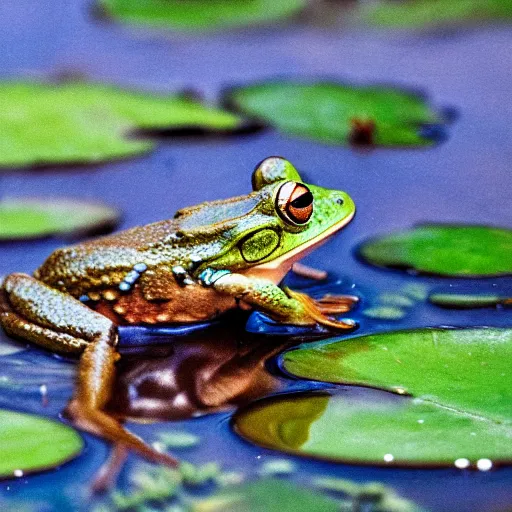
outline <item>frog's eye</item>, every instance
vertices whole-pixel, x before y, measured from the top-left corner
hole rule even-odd
[[[313,212],[313,196],[310,190],[303,184],[290,181],[283,184],[278,191],[276,199],[276,208],[281,217],[287,222],[293,225],[302,225],[307,223],[311,217]]]

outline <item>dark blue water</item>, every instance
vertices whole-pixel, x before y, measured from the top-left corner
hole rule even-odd
[[[72,196],[101,199],[124,210],[123,228],[170,217],[178,207],[249,192],[253,165],[269,154],[280,154],[293,161],[308,181],[350,192],[358,207],[358,215],[342,234],[307,258],[307,263],[348,277],[368,304],[379,291],[395,291],[408,282],[421,282],[431,288],[456,282],[443,279],[416,277],[366,266],[354,258],[351,249],[365,238],[425,221],[487,223],[511,227],[512,104],[510,100],[512,29],[489,27],[436,36],[382,33],[360,30],[325,29],[297,25],[205,36],[179,36],[120,27],[90,19],[87,1],[57,0],[50,2],[19,0],[0,3],[0,77],[48,79],[63,73],[77,73],[90,79],[167,93],[192,86],[213,102],[224,86],[279,76],[329,76],[358,83],[377,82],[397,83],[426,90],[434,104],[455,106],[461,114],[445,143],[434,149],[361,152],[294,139],[272,132],[215,140],[185,139],[163,142],[153,154],[133,160],[96,166],[1,175],[0,195]],[[295,478],[305,480],[318,473],[364,481],[379,480],[395,487],[402,494],[436,511],[504,510],[512,504],[512,468],[483,473],[448,470],[397,470],[339,465],[294,458],[299,470]],[[84,488],[108,453],[106,444],[88,435],[85,454],[58,471],[1,483],[1,497],[47,501],[52,510],[85,509]],[[276,454],[247,444],[230,431],[228,412],[180,421],[175,427],[200,435],[202,444],[185,454],[193,462],[217,461],[227,470],[252,471]],[[510,310],[451,311],[419,303],[402,322],[375,321],[359,316],[360,332],[425,325],[511,325]],[[49,378],[49,404],[44,407],[38,394],[38,383],[28,383],[19,391],[0,389],[0,405],[57,417],[72,389],[72,363],[61,361],[55,370],[56,376]],[[32,272],[61,241],[51,240],[1,246],[0,275],[14,271]],[[36,349],[15,356],[52,371],[55,359]],[[151,441],[170,425],[133,425],[129,427]],[[300,389],[304,383],[276,378],[282,388]],[[478,287],[511,284],[504,279],[473,282]],[[19,373],[4,358],[2,372],[20,379]]]

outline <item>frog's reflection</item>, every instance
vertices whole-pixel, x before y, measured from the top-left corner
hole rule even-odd
[[[207,329],[172,339],[169,344],[126,351],[118,364],[118,372],[113,397],[109,409],[118,416],[133,420],[181,420],[208,413],[233,408],[278,390],[282,384],[283,380],[269,372],[265,364],[270,358],[291,345],[298,340],[288,337],[255,335],[245,332],[244,323],[233,317],[229,322],[211,326]]]

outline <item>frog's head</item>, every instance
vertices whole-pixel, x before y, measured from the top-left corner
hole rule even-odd
[[[235,271],[268,278],[276,282],[281,280],[294,262],[300,259],[317,246],[349,223],[355,212],[354,202],[347,193],[303,183],[299,174],[290,162],[280,157],[268,157],[257,166],[252,176],[253,192],[246,196],[208,203],[179,212],[177,218],[183,218],[185,228],[195,226],[199,220],[203,227],[202,232],[205,236],[205,220],[208,219],[208,231],[217,233],[210,241],[218,247],[202,266]]]

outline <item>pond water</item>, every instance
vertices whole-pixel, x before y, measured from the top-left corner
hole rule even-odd
[[[129,87],[165,92],[193,88],[213,102],[225,86],[281,76],[331,77],[358,83],[393,83],[424,89],[435,105],[456,107],[460,117],[449,129],[448,140],[434,149],[356,151],[293,138],[271,131],[226,138],[164,140],[153,153],[137,159],[87,167],[4,174],[0,178],[0,191],[3,196],[70,196],[102,200],[124,211],[123,228],[171,217],[178,207],[249,192],[253,165],[268,155],[279,154],[293,161],[308,182],[349,192],[359,208],[355,220],[330,242],[309,256],[306,262],[343,279],[337,289],[361,295],[363,304],[374,304],[377,293],[394,292],[413,281],[432,289],[463,282],[375,269],[354,258],[353,248],[364,239],[426,221],[473,223],[511,226],[512,103],[510,99],[512,28],[484,27],[445,33],[416,35],[294,25],[202,36],[181,36],[126,28],[92,19],[88,1],[56,0],[50,3],[21,0],[0,5],[0,78],[48,79],[65,73]],[[290,478],[305,482],[314,475],[330,475],[361,481],[378,480],[394,487],[403,495],[434,511],[505,510],[512,502],[512,468],[503,468],[490,472],[464,472],[453,469],[422,470],[367,467],[293,458],[299,470]],[[179,409],[160,404],[159,415],[177,423],[129,424],[132,430],[153,441],[159,432],[177,428],[200,436],[201,444],[185,453],[191,462],[217,461],[224,468],[254,474],[263,462],[283,455],[247,443],[231,431],[230,408],[251,399],[284,390],[324,389],[325,385],[286,378],[272,362],[251,376],[254,380],[225,406],[202,408],[186,392]],[[0,406],[57,418],[72,390],[74,363],[34,349],[2,358],[2,373],[20,386],[0,387]],[[86,434],[85,454],[57,471],[0,483],[1,496],[10,500],[42,502],[41,510],[87,510],[84,499],[88,483],[107,455],[107,444]],[[176,344],[152,353],[139,365],[128,332],[123,376],[138,380],[151,397],[152,382],[144,381],[142,364],[161,375],[187,371],[186,361],[195,354],[207,366],[238,351],[240,338],[248,347],[253,336],[236,330],[235,324],[230,336],[217,334],[206,342],[198,333],[191,344]],[[352,315],[360,322],[359,333],[422,326],[510,326],[510,309],[449,310],[418,302],[402,320],[395,322],[364,317],[360,308]],[[0,275],[15,271],[32,272],[62,241],[43,241],[1,245]],[[265,342],[242,351],[248,366],[275,356],[272,346]],[[135,417],[149,403],[127,404],[128,384],[121,376],[117,390],[121,411]],[[512,289],[512,280],[503,278],[472,281],[475,290]],[[122,488],[135,458],[131,457],[120,478]],[[47,399],[41,400],[40,379],[47,383]],[[178,390],[170,384],[165,392],[176,399]],[[26,367],[34,368],[35,378],[19,369]],[[363,398],[376,392],[362,389],[357,392]]]

